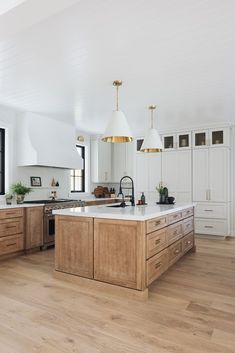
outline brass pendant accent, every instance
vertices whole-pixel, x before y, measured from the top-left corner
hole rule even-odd
[[[106,137],[101,139],[103,142],[118,143],[131,142],[133,141],[133,137],[125,136],[108,136],[110,137]]]

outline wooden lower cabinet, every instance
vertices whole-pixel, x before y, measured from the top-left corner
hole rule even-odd
[[[162,273],[163,273],[167,270],[168,266],[168,249],[165,249],[158,254],[147,260],[146,265],[146,284],[147,286],[150,284],[159,277],[160,277]]]
[[[55,269],[64,272],[89,278],[93,278],[93,218],[67,216],[65,217],[56,216],[56,230],[55,253]]]
[[[192,232],[186,236],[182,239],[182,249],[183,253],[185,253],[191,249],[192,247],[193,249],[194,243],[194,233]]]
[[[144,227],[143,222],[100,219],[94,219],[94,279],[105,282],[139,290],[143,289],[145,285],[145,280],[144,276],[145,270],[145,250]]]
[[[22,251],[24,248],[24,239],[23,234],[16,234],[18,235],[14,235],[0,238],[0,255],[4,255],[19,252],[17,251]]]
[[[43,207],[29,207],[25,209],[25,249],[27,250],[35,248],[40,247],[43,245]]]

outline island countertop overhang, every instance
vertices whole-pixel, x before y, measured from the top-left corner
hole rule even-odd
[[[100,206],[89,206],[58,210],[54,210],[52,214],[62,216],[87,217],[96,218],[110,219],[125,220],[144,221],[149,220],[153,218],[160,217],[169,214],[184,210],[196,205],[193,203],[180,203],[176,205],[157,205],[153,204],[144,206],[129,206],[125,208],[116,208],[102,205]]]

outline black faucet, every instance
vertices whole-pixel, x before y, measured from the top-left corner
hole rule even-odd
[[[135,206],[134,188],[134,184],[133,179],[129,176],[125,176],[121,178],[119,187],[119,191],[118,196],[121,195],[122,195],[122,204],[121,202],[122,207],[125,207],[126,206],[124,198],[124,194],[122,188],[123,190],[122,185],[122,181],[127,178],[130,179],[131,183],[132,194],[130,200],[132,206]]]

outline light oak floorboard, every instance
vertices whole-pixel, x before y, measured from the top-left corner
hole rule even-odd
[[[92,290],[87,291],[73,283],[61,281],[53,277],[54,263],[54,251],[50,250],[0,262],[0,353],[7,353],[195,353],[235,353],[235,239],[223,240],[196,238],[197,252],[188,254],[172,267],[158,280],[150,286],[149,298],[146,302],[110,295]]]

